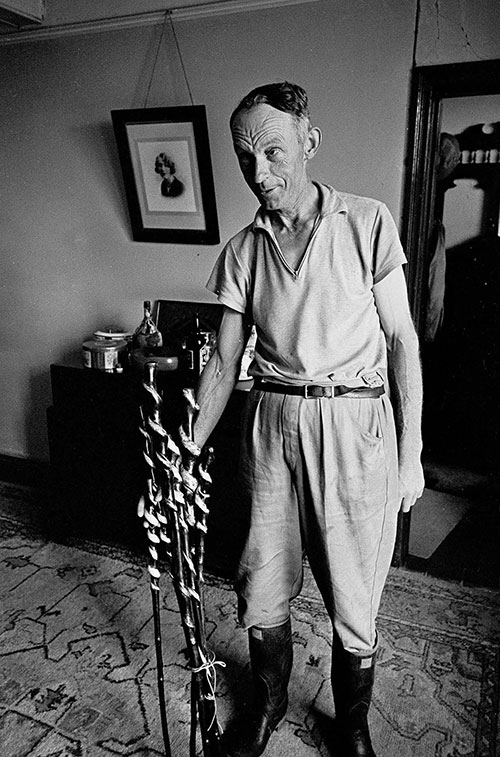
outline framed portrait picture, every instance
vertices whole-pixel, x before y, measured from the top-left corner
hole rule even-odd
[[[206,117],[205,105],[122,110],[111,110],[112,119],[124,181],[131,223],[133,239],[137,241],[173,243],[216,244],[220,241]]]

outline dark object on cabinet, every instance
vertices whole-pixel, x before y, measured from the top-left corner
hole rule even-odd
[[[224,307],[219,303],[192,302],[171,300],[158,300],[156,304],[156,323],[163,337],[164,343],[177,343],[188,335],[194,326],[196,316],[198,317],[200,330],[206,329],[218,332],[223,313]]]
[[[136,514],[138,500],[144,488],[146,471],[142,456],[139,423],[140,384],[137,375],[130,371],[119,374],[71,366],[51,365],[53,406],[48,409],[49,442],[53,492],[49,525],[56,537],[68,535],[100,540],[146,551],[146,544],[141,523]],[[242,545],[245,516],[239,504],[236,481],[240,418],[247,392],[235,390],[210,441],[215,450],[215,461],[211,472],[213,481],[206,551],[206,568],[223,576],[231,575]],[[165,414],[164,423],[172,426],[177,423],[180,406],[181,378],[173,371],[162,375],[160,386],[164,399]]]

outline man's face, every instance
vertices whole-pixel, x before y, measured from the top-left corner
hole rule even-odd
[[[289,114],[278,110],[266,104],[259,104],[248,110],[239,111],[232,125],[233,144],[245,180],[264,208],[275,211],[293,212],[300,207],[301,197],[307,186],[306,162],[304,146],[299,138],[296,120]]]

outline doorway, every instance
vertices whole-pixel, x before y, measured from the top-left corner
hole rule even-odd
[[[500,476],[500,416],[497,392],[500,381],[500,247],[499,243],[500,165],[495,149],[500,151],[500,60],[486,63],[416,68],[412,94],[412,130],[409,147],[403,235],[409,260],[408,285],[414,318],[420,335],[424,383],[423,456],[426,485],[424,496],[411,515],[400,517],[401,563],[437,576],[476,585],[499,586],[500,574]]]

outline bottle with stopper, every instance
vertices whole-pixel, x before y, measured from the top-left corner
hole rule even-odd
[[[151,300],[146,300],[143,304],[144,311],[143,318],[140,324],[133,334],[133,345],[134,349],[140,349],[144,351],[161,347],[163,342],[161,333],[153,319],[152,315]]]

